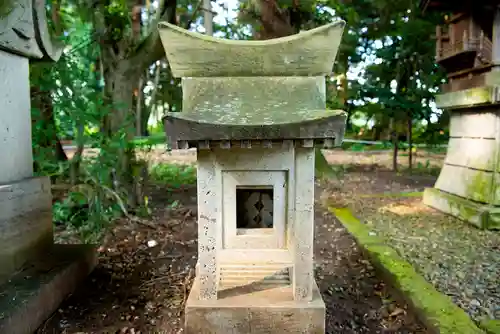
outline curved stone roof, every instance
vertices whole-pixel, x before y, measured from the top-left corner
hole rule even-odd
[[[262,41],[251,41],[231,40],[216,38],[183,29],[171,24],[163,22],[159,24],[159,31],[173,75],[177,77],[205,77],[228,76],[294,76],[323,75],[330,74],[339,46],[345,24],[344,20],[336,22],[290,36]]]

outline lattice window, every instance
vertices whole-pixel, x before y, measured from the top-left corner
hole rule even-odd
[[[236,190],[236,203],[237,229],[271,228],[273,228],[273,190],[272,186],[266,187],[256,187],[238,186]]]

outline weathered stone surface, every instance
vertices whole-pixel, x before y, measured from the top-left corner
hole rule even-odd
[[[10,54],[0,50],[0,155],[2,158],[0,165],[0,185],[33,176],[33,171],[32,144],[31,137],[29,72],[29,60],[20,56]]]
[[[487,171],[494,171],[495,167],[495,160],[497,149],[497,145],[495,139],[465,138],[450,138],[446,156],[445,163],[448,164],[472,168]]]
[[[276,148],[280,148],[292,146],[298,148],[302,147],[309,148],[313,147],[323,149],[330,149],[340,145],[342,141],[342,138],[335,137],[337,138],[315,139],[283,140],[231,140],[213,141],[209,140],[193,141],[177,141],[176,146],[183,150],[186,149],[195,148],[205,150],[216,148],[231,149],[238,149],[242,148],[246,149],[261,148],[269,149]]]
[[[6,7],[5,12],[3,17],[0,17],[0,49],[7,50],[12,53],[16,53],[25,57],[41,58],[43,54],[35,39],[35,28],[33,20],[33,0],[22,0],[20,1],[11,2],[10,6]]]
[[[489,90],[483,87],[483,92],[488,91],[493,93],[489,102],[483,106],[477,105],[473,107],[451,110],[450,125],[450,138],[444,165],[433,190],[426,190],[423,202],[444,212],[465,220],[481,228],[491,228],[488,226],[498,226],[500,205],[500,161],[498,160],[500,143],[500,118],[499,105],[490,103],[495,99],[496,90]],[[453,95],[457,99],[467,95]],[[449,108],[454,109],[455,105]]]
[[[12,184],[0,185],[0,281],[12,272],[24,264],[28,259],[42,251],[45,251],[52,243],[52,205],[50,189],[50,180],[46,177],[26,179]]]
[[[287,124],[326,118],[341,111],[326,110],[325,80],[323,76],[311,77],[229,77],[207,78],[182,78],[183,110],[179,113],[169,113],[168,115],[188,120],[204,123],[226,125],[258,125]]]
[[[478,109],[480,110],[475,110],[453,111],[450,118],[450,137],[463,137],[486,138],[496,138],[497,124],[497,118],[495,110],[487,109]]]
[[[26,0],[14,1],[11,0],[2,2],[0,10],[0,49],[15,54],[25,57],[38,59],[57,60],[60,56],[62,52],[62,44],[54,39],[52,39],[48,30],[45,6],[45,1],[35,0]]]
[[[500,92],[498,87],[494,86],[483,86],[460,91],[436,95],[436,104],[438,108],[449,109],[456,109],[495,104],[500,102]]]
[[[313,286],[312,302],[298,302],[293,300],[291,288],[289,286],[265,288],[257,285],[235,289],[223,299],[209,301],[201,301],[197,299],[199,281],[196,279],[186,304],[185,320],[186,324],[186,333],[190,334],[227,333],[255,334],[282,333],[298,333],[325,334],[325,306],[315,282]]]
[[[500,86],[500,72],[498,71],[491,71],[485,74],[485,84],[488,86]]]
[[[427,188],[424,192],[423,200],[424,204],[450,215],[454,216],[475,226],[482,229],[489,229],[500,230],[500,208],[475,202],[434,188]]]
[[[332,113],[332,115],[319,120],[307,121],[285,124],[253,125],[220,125],[216,123],[211,124],[192,121],[170,116],[164,117],[165,127],[169,143],[172,149],[178,149],[178,141],[197,141],[244,140],[278,140],[301,139],[331,139],[338,143],[340,143],[344,136],[346,116],[342,113]]]
[[[491,172],[475,170],[464,167],[449,165],[445,164],[442,169],[438,179],[435,185],[436,188],[455,195],[483,203],[491,203],[492,191],[493,173]]]
[[[246,267],[281,264],[291,269],[290,275],[293,286],[291,292],[299,302],[312,299],[313,273],[314,195],[314,148],[298,148],[290,145],[285,147],[238,149],[227,150],[222,148],[198,151],[198,181],[199,215],[199,263],[198,274],[200,282],[200,299],[217,299],[219,270],[222,265],[234,265]],[[257,231],[248,235],[236,233],[236,219],[234,189],[246,185],[266,185],[273,186],[276,204],[287,210],[274,210],[272,233]]]
[[[0,333],[17,334],[31,334],[39,327],[41,323],[53,313],[65,297],[74,290],[78,283],[82,281],[95,267],[97,260],[95,250],[89,245],[55,245],[52,250],[35,260],[14,276],[6,283],[0,286]]]
[[[219,218],[222,214],[220,185],[220,173],[217,173],[215,158],[209,151],[199,151],[197,159],[198,161],[197,167],[198,211],[198,263],[200,263],[198,270],[200,284],[198,292],[200,300],[206,300],[217,299],[217,252],[220,247],[221,240],[219,235],[221,227],[219,226],[221,223]]]
[[[160,36],[174,77],[205,77],[248,76],[320,76],[330,74],[339,46],[345,24],[345,21],[338,21],[296,35],[263,41],[240,41],[219,39],[186,30],[165,22],[159,24]]]
[[[310,301],[313,297],[314,276],[313,267],[314,227],[314,194],[315,156],[313,147],[309,149],[303,148],[295,150],[295,164],[294,168],[295,178],[295,199],[294,208],[295,214],[293,220],[293,236],[290,241],[294,262],[292,277],[295,301]]]

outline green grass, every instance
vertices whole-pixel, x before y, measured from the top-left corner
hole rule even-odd
[[[166,142],[166,137],[165,133],[158,133],[145,137],[139,137],[132,140],[132,143],[134,147],[139,148],[150,146],[158,145],[167,143]]]
[[[183,165],[173,164],[162,163],[151,166],[149,173],[151,179],[159,183],[165,184],[172,188],[180,188],[186,185],[192,185],[196,184],[196,167],[192,165]]]

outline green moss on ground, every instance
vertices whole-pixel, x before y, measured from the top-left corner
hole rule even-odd
[[[358,197],[365,198],[386,197],[421,197],[423,194],[423,192],[419,192],[421,191],[417,192],[410,192],[390,193],[370,194],[365,195],[361,195]]]
[[[436,289],[414,270],[411,264],[402,259],[396,251],[385,244],[385,240],[373,234],[368,227],[355,218],[348,208],[328,208],[332,212],[355,238],[360,246],[369,254],[374,265],[390,275],[395,286],[419,313],[421,319],[427,327],[435,330],[441,334],[470,334],[483,333],[462,309],[455,305],[450,298],[440,293]]]
[[[500,320],[495,320],[491,319],[489,320],[485,320],[480,323],[480,327],[490,334],[500,334]]]

